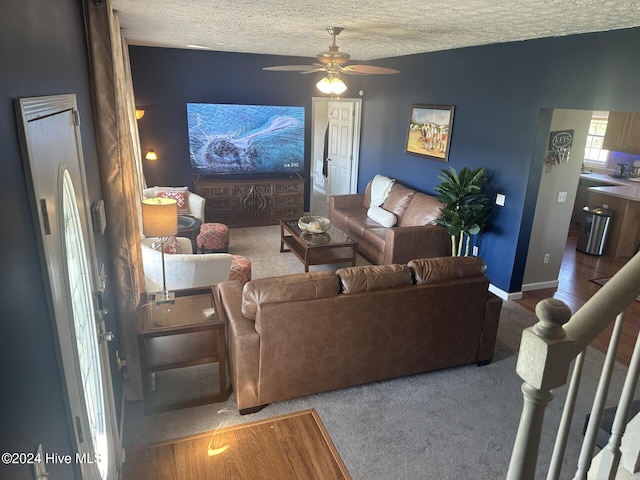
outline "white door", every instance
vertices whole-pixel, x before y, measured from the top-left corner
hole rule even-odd
[[[328,193],[332,195],[354,193],[357,187],[356,182],[357,166],[355,156],[358,143],[359,133],[356,122],[356,116],[359,121],[359,101],[349,101],[341,100],[329,102],[329,132],[328,139],[329,143],[328,154]]]
[[[27,159],[25,167],[31,179],[32,204],[37,212],[44,275],[60,351],[61,367],[66,387],[70,424],[74,426],[76,455],[74,459],[83,479],[117,479],[121,456],[106,343],[109,336],[104,330],[104,322],[96,304],[102,288],[98,280],[96,261],[87,196],[78,117],[74,95],[19,99],[18,104],[21,116],[23,143]]]
[[[325,149],[328,153],[328,107],[329,103],[327,99],[315,97],[312,100],[312,130],[311,153],[311,167],[312,187],[314,191],[311,196],[313,201],[313,193],[317,192],[318,194],[327,196],[327,181],[325,167]]]

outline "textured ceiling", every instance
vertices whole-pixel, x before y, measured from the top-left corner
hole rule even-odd
[[[435,0],[425,2],[410,0],[355,0],[351,1],[323,0],[227,0],[223,2],[212,0],[112,0],[112,6],[120,18],[122,31],[130,44],[180,48],[195,46],[221,51],[311,57],[327,49],[332,37],[324,30],[328,26],[338,26],[346,28],[336,39],[341,51],[349,53],[353,59],[362,61],[470,46],[640,26],[640,11],[637,0]]]

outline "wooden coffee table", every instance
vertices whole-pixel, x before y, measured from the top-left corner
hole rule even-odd
[[[305,272],[309,272],[309,266],[316,265],[342,263],[351,263],[352,267],[356,265],[357,243],[340,230],[333,226],[326,232],[321,234],[312,234],[302,231],[296,221],[280,221],[281,237],[280,252],[292,252],[298,257],[305,267]]]
[[[143,384],[143,394],[145,414],[189,407],[209,403],[226,401],[231,391],[227,384],[226,360],[225,324],[216,313],[220,310],[216,304],[215,287],[175,290],[175,303],[156,304],[153,298],[153,294],[143,293],[138,311],[137,338]],[[218,393],[184,401],[180,400],[160,405],[153,405],[150,401],[151,389],[146,383],[148,378],[156,372],[206,364],[218,363],[219,384]]]

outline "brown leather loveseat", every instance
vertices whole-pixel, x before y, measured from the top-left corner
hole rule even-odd
[[[228,325],[227,337],[232,385],[240,414],[251,413],[270,403],[331,390],[449,367],[475,363],[481,365],[490,362],[493,355],[502,300],[489,292],[484,261],[477,257],[445,257],[413,260],[406,265],[397,264],[343,268],[334,273],[326,270],[252,280],[243,287],[236,280],[217,284],[222,314]]]
[[[374,263],[379,264],[405,263],[414,258],[438,257],[451,255],[451,240],[444,227],[435,224],[435,220],[440,216],[441,203],[433,196],[409,188],[397,182],[392,185],[389,195],[381,206],[384,210],[395,215],[397,219],[396,225],[387,228],[366,215],[370,205],[372,180],[368,184],[364,194],[333,195],[329,199],[329,217],[333,225],[344,232],[358,243],[358,252]]]

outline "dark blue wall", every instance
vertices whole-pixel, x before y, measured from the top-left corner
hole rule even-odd
[[[363,89],[363,117],[359,180],[359,191],[377,173],[385,174],[413,187],[432,193],[439,182],[437,176],[447,164],[405,154],[404,147],[410,105],[414,103],[455,105],[449,164],[455,168],[484,166],[489,176],[491,196],[498,192],[506,195],[506,206],[495,208],[490,229],[477,239],[481,256],[488,262],[490,282],[506,292],[520,291],[543,157],[534,155],[546,139],[540,132],[549,126],[551,108],[621,110],[640,110],[640,97],[637,86],[640,68],[636,53],[640,44],[640,28],[609,32],[476,47],[387,59],[371,63],[399,69],[399,75],[344,77],[350,88],[348,96]],[[242,103],[283,103],[310,105],[316,79],[291,73],[262,72],[262,66],[295,63],[309,63],[313,60],[141,47],[130,47],[135,94],[139,105],[149,104],[148,115],[139,124],[143,149],[153,148],[164,153],[165,161],[145,166],[149,184],[190,184],[184,103],[191,101]]]
[[[383,64],[402,71],[395,79],[397,86],[376,84],[368,87],[369,77],[365,77],[364,119],[361,151],[360,190],[375,173],[384,173],[420,189],[432,192],[439,181],[436,176],[445,165],[402,153],[410,103],[427,103],[455,105],[449,164],[459,170],[465,166],[486,168],[491,179],[490,194],[504,193],[507,199],[504,207],[495,207],[490,229],[478,239],[480,255],[487,261],[492,284],[507,292],[520,291],[542,166],[543,156],[534,154],[537,131],[545,132],[538,140],[538,150],[544,151],[550,119],[550,108],[620,110],[640,110],[640,94],[635,80],[640,74],[640,66],[635,53],[640,45],[640,28],[609,32],[469,48],[386,60]]]
[[[72,454],[72,430],[68,423],[52,324],[47,304],[37,240],[21,153],[14,104],[15,98],[75,92],[79,109],[90,202],[102,198],[92,117],[90,84],[82,5],[79,0],[3,0],[0,5],[0,137],[2,152],[0,159],[0,223],[2,227],[0,238],[0,373],[2,389],[0,396],[0,452],[34,452],[40,442],[48,453]],[[31,465],[0,465],[0,479],[31,480],[33,476]],[[76,479],[73,466],[51,464],[46,466],[52,478]],[[106,239],[100,236],[95,239],[99,260],[109,270]],[[114,373],[117,402],[122,390],[118,375]],[[107,328],[118,329],[113,312]],[[110,312],[117,311],[108,301]]]
[[[305,106],[305,125],[311,126],[311,98],[318,93],[314,87],[320,77],[312,75],[301,75],[296,73],[263,71],[261,67],[288,64],[311,64],[315,59],[292,57],[240,54],[132,46],[130,50],[133,81],[137,107],[145,109],[145,115],[138,123],[143,155],[150,147],[155,150],[159,158],[157,162],[144,161],[145,176],[148,185],[186,185],[192,188],[193,184],[190,168],[186,118],[186,102],[285,105]],[[309,175],[311,130],[307,128],[305,134],[305,177]],[[308,188],[306,194],[307,206],[309,192]],[[350,82],[357,86],[359,82]]]

